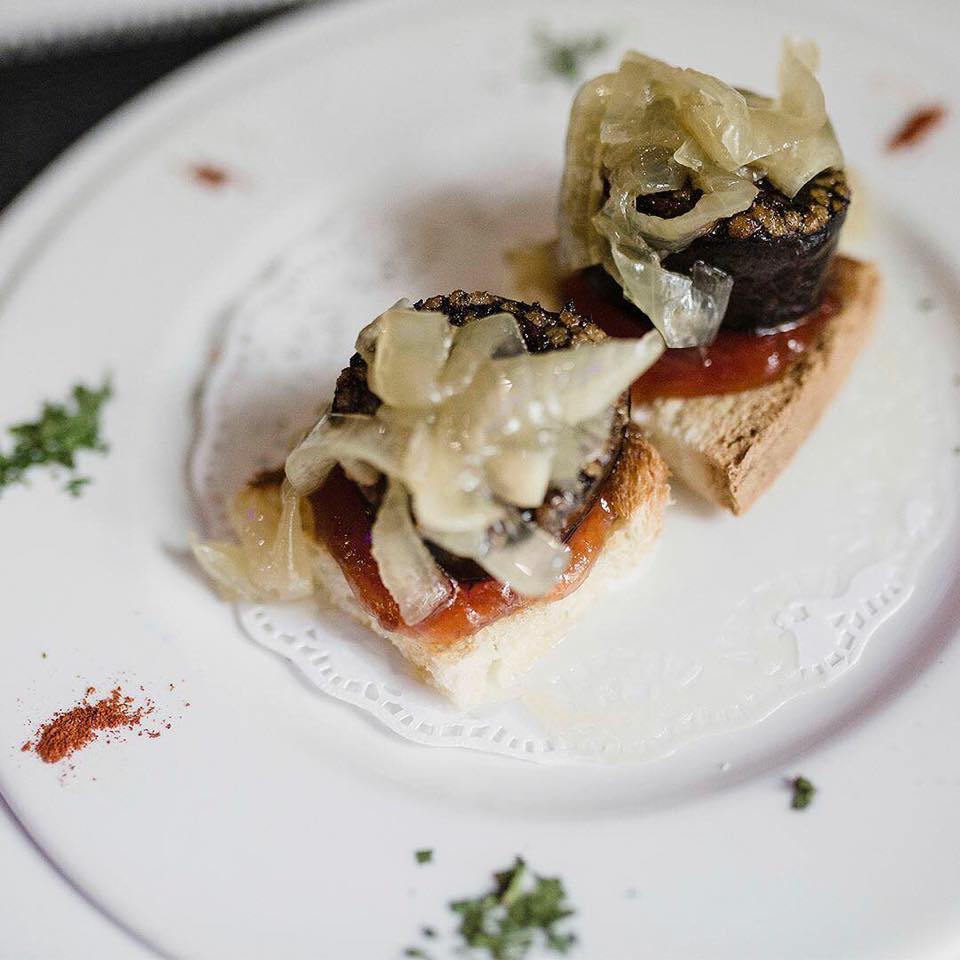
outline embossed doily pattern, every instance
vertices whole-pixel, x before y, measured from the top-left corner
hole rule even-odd
[[[815,440],[826,463],[810,496],[830,500],[831,507],[802,528],[792,527],[769,565],[753,559],[722,597],[711,595],[706,613],[689,602],[689,590],[672,571],[690,568],[692,577],[711,575],[691,562],[700,545],[722,521],[691,516],[684,506],[674,508],[650,579],[630,583],[530,674],[517,701],[467,715],[418,681],[391,647],[320,603],[240,605],[237,620],[250,638],[289,659],[317,689],[368,712],[395,733],[423,744],[463,747],[540,762],[661,756],[708,732],[754,723],[800,692],[829,682],[858,659],[870,635],[909,598],[919,565],[937,536],[933,518],[945,507],[937,458],[944,447],[934,398],[924,382],[922,356],[897,368],[899,394],[890,399],[890,373],[884,351],[900,352],[902,332],[884,328],[875,347],[880,360],[856,372],[857,402],[849,402]],[[421,291],[425,280],[402,246],[357,220],[346,233],[335,218],[278,257],[233,303],[224,339],[205,383],[191,474],[208,533],[223,533],[227,498],[255,471],[279,463],[293,437],[310,425],[351,350],[356,331],[403,290]],[[750,515],[727,529],[744,538],[743,553],[771,548],[762,531],[748,541]],[[886,435],[878,439],[874,425],[885,417]],[[892,455],[893,435],[907,450]]]

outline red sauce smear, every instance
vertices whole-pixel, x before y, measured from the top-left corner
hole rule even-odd
[[[337,562],[357,599],[384,629],[421,637],[442,648],[473,634],[505,615],[516,612],[536,602],[554,601],[572,592],[582,583],[601,550],[615,515],[602,492],[567,542],[572,552],[571,562],[555,588],[547,597],[534,599],[523,597],[493,578],[470,582],[460,582],[450,577],[454,595],[449,603],[416,625],[407,625],[401,618],[398,606],[384,585],[371,552],[371,520],[366,501],[355,484],[346,477],[340,467],[335,467],[321,488],[311,496],[316,532]]]
[[[692,397],[743,391],[764,385],[782,377],[793,363],[817,340],[827,320],[837,312],[839,305],[835,296],[828,292],[820,306],[792,329],[762,335],[722,328],[713,343],[706,347],[669,349],[632,387],[633,402],[642,403],[660,397]],[[578,311],[588,316],[609,335],[616,337],[637,337],[653,327],[635,307],[621,297],[614,298],[586,271],[580,271],[563,282],[564,299],[572,299]]]
[[[942,105],[936,104],[917,109],[909,115],[888,142],[888,149],[892,151],[917,144],[928,136],[937,126],[941,124],[946,115],[946,109]]]

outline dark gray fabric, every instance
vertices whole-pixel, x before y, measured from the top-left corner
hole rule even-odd
[[[50,162],[86,130],[153,81],[223,41],[289,11],[296,3],[267,11],[236,13],[178,23],[167,30],[155,27],[148,36],[125,32],[61,47],[33,47],[19,55],[16,50],[5,52],[0,64],[0,210],[4,207]]]

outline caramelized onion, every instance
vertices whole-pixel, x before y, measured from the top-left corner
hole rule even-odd
[[[525,346],[516,318],[507,312],[476,319],[456,331],[456,337],[442,376],[441,387],[444,395],[450,395],[466,388],[473,380],[481,364],[491,359],[514,356],[525,353]]]
[[[533,597],[542,596],[552,589],[569,564],[570,552],[568,547],[548,534],[534,523],[524,521],[516,511],[509,511],[494,530],[468,532],[453,534],[427,529],[421,531],[425,537],[451,553],[474,561],[493,577],[523,596]]]
[[[449,600],[452,594],[452,587],[447,577],[443,574],[416,530],[410,514],[409,496],[400,482],[391,480],[372,527],[372,552],[383,584],[397,603],[403,620],[410,625],[418,623]]]
[[[354,462],[367,464],[379,472],[391,474],[400,471],[412,433],[412,422],[401,416],[392,416],[389,408],[382,408],[375,416],[327,413],[286,459],[286,477],[299,495],[306,495],[319,487],[333,466],[345,459],[355,471]]]
[[[315,590],[311,570],[312,544],[304,529],[310,525],[309,505],[298,497],[288,482],[279,487],[272,485],[248,485],[238,493],[230,507],[229,520],[238,542],[220,541],[193,544],[193,553],[200,565],[227,599],[267,600],[293,600],[309,596]]]
[[[602,149],[600,138],[600,126],[605,113],[615,75],[607,73],[585,83],[574,101],[567,132],[565,162],[561,188],[559,218],[561,226],[558,254],[562,266],[571,272],[599,262],[593,258],[594,236],[590,220],[602,204],[604,186],[601,171]]]
[[[675,67],[633,51],[625,54],[618,71],[587,82],[574,101],[568,131],[565,168],[561,192],[559,255],[562,268],[567,274],[599,263],[619,282],[628,298],[648,314],[670,347],[705,345],[713,338],[725,311],[730,282],[712,272],[688,279],[662,269],[661,255],[683,249],[721,220],[749,208],[757,194],[756,182],[765,177],[790,198],[818,172],[843,165],[842,155],[825,111],[823,94],[815,75],[818,57],[816,47],[808,41],[785,41],[776,100],[741,91],[707,74]],[[678,188],[689,182],[702,193],[691,210],[671,219],[638,212],[637,198]]]
[[[385,404],[401,408],[419,408],[438,402],[441,396],[439,378],[446,364],[453,340],[453,329],[443,313],[419,311],[403,306],[395,306],[380,317],[375,353],[368,369],[368,382],[371,389]]]
[[[609,203],[594,220],[601,234],[609,240],[610,251],[603,265],[622,287],[625,297],[651,318],[668,347],[691,347],[710,344],[716,336],[725,313],[733,283],[729,275],[700,261],[695,264],[689,276],[664,269],[657,254],[641,240],[631,242],[622,212],[613,207],[608,213]]]
[[[385,473],[388,492],[375,521],[374,555],[386,585],[408,623],[425,616],[445,599],[444,580],[421,540],[427,540],[460,557],[472,559],[499,581],[527,597],[549,593],[569,561],[569,550],[521,512],[541,507],[552,484],[561,490],[572,486],[587,463],[596,458],[609,436],[617,397],[662,354],[663,340],[655,330],[637,340],[608,340],[529,355],[515,317],[498,313],[455,329],[442,315],[412,311],[401,303],[365,329],[358,341],[372,373],[369,385],[382,401],[375,414],[327,414],[286,460],[290,489],[303,496],[319,487],[332,465],[339,461],[360,484],[372,485]]]
[[[494,364],[502,394],[509,403],[511,419],[521,422],[525,419],[543,422],[553,413],[563,424],[574,425],[596,416],[660,357],[664,348],[663,339],[655,330],[638,339],[608,339],[574,349],[550,351]]]

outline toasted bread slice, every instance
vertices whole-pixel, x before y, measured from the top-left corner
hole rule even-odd
[[[742,514],[772,484],[813,429],[846,378],[851,365],[872,331],[881,288],[879,273],[873,265],[838,256],[830,279],[841,308],[827,323],[817,342],[778,381],[743,392],[691,398],[667,398],[634,407],[634,414],[675,475],[696,492],[736,514]]]
[[[315,564],[315,578],[335,605],[392,642],[422,673],[425,679],[465,708],[509,697],[523,673],[572,627],[578,618],[612,581],[623,577],[638,566],[658,536],[669,495],[666,464],[645,440],[636,426],[630,426],[618,463],[602,491],[614,515],[614,522],[601,553],[582,586],[558,600],[544,599],[497,621],[455,643],[438,646],[420,637],[386,630],[361,606],[332,555],[320,543]]]

